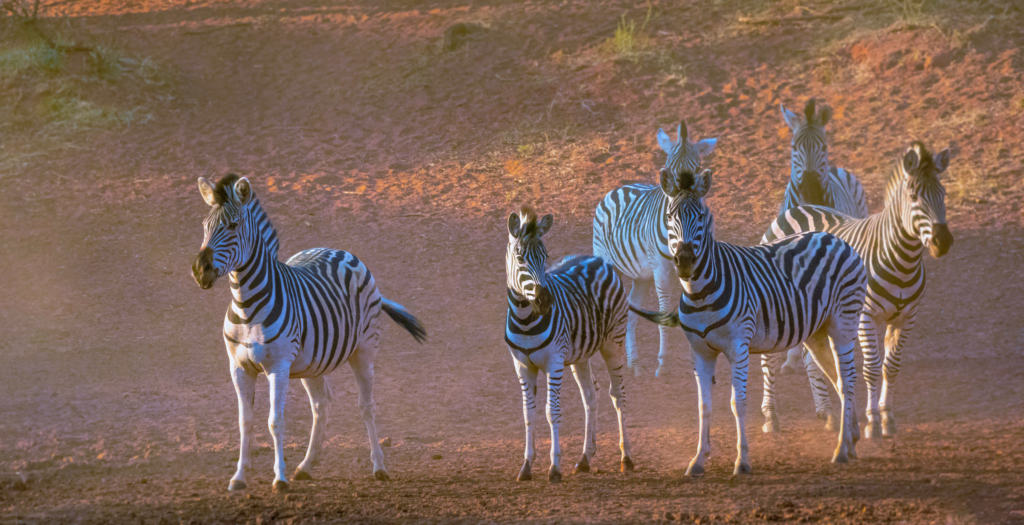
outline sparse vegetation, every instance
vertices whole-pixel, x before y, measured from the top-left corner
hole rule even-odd
[[[651,40],[646,28],[652,17],[653,7],[648,7],[646,14],[642,21],[638,24],[636,19],[628,18],[624,13],[620,18],[613,36],[604,42],[602,47],[606,53],[615,57],[636,61],[640,55],[648,50],[651,46]]]

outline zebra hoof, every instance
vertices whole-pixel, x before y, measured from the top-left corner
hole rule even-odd
[[[883,412],[881,423],[881,435],[886,438],[890,438],[894,437],[897,432],[897,427],[895,421],[893,417],[884,413]]]
[[[286,481],[275,479],[272,485],[272,491],[275,493],[285,493],[289,491],[289,485]]]
[[[866,425],[864,429],[864,434],[866,438],[872,440],[879,439],[882,435],[881,426],[877,420],[869,420]]]
[[[777,433],[780,431],[778,418],[774,414],[766,418],[766,420],[762,427],[762,432],[768,434]]]
[[[306,471],[300,468],[297,468],[293,476],[293,481],[307,481],[313,479],[311,475]]]
[[[705,474],[705,470],[703,465],[691,464],[686,471],[686,475],[693,478],[700,478]]]
[[[556,466],[552,465],[549,469],[548,478],[549,482],[554,483],[559,483],[562,479],[562,475],[560,471]]]
[[[838,426],[836,422],[835,417],[831,412],[822,412],[824,413],[819,413],[817,417],[825,422],[825,429],[828,431],[838,431]]]
[[[749,463],[741,462],[737,462],[734,468],[733,476],[748,475],[752,474],[752,468]]]
[[[831,461],[834,464],[843,464],[848,463],[849,459],[848,454],[844,453],[836,452],[833,457]]]
[[[245,482],[242,480],[231,479],[229,483],[228,490],[231,491],[235,491],[244,490],[247,486]]]
[[[635,467],[633,462],[629,456],[626,456],[621,459],[620,466],[620,472],[624,473],[633,471]]]
[[[590,472],[590,467],[588,459],[586,455],[583,455],[579,461],[575,466],[574,473],[585,473]]]
[[[375,480],[380,481],[390,481],[391,479],[387,472],[381,469],[374,471],[374,476]]]
[[[532,479],[531,466],[529,461],[525,461],[522,466],[517,476],[516,481],[528,481]]]

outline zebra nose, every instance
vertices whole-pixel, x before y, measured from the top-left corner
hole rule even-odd
[[[692,272],[692,268],[696,261],[696,256],[693,243],[686,242],[678,245],[677,251],[674,256],[674,260],[677,270],[679,277],[688,277]]]
[[[213,266],[213,251],[208,246],[199,252],[192,263],[192,268],[193,278],[201,288],[205,289],[210,288],[217,277],[217,273]]]
[[[825,197],[825,190],[821,176],[816,170],[806,170],[803,174],[798,189],[803,203],[808,204],[828,206]]]
[[[930,254],[935,258],[941,257],[947,253],[953,243],[953,237],[946,223],[937,223],[933,225],[933,234],[929,249]]]

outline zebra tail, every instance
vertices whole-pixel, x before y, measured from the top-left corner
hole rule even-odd
[[[671,310],[667,312],[654,311],[650,311],[639,308],[629,303],[629,309],[633,312],[647,320],[660,325],[668,327],[676,327],[681,326],[677,313]]]
[[[420,321],[401,305],[382,297],[382,308],[395,322],[407,330],[417,342],[421,343],[425,341],[427,336],[425,328],[421,325]]]

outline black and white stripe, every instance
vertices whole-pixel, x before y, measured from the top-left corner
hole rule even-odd
[[[887,184],[885,207],[882,211],[863,219],[850,218],[829,209],[815,206],[803,206],[788,210],[775,220],[763,239],[768,242],[800,232],[825,231],[833,233],[853,246],[862,257],[869,272],[864,305],[859,317],[858,333],[864,358],[864,373],[868,389],[866,434],[871,437],[895,435],[892,398],[894,381],[899,372],[902,350],[915,318],[925,286],[925,269],[922,258],[926,247],[934,258],[942,257],[951,246],[953,239],[946,223],[945,191],[938,176],[948,168],[949,150],[932,155],[922,143],[914,142],[897,162]],[[821,375],[809,370],[811,382],[821,382]],[[879,351],[883,343],[884,336],[884,366]]]
[[[359,404],[369,437],[374,474],[377,479],[388,479],[376,434],[372,388],[374,359],[378,350],[380,331],[378,320],[381,309],[421,342],[426,334],[419,322],[402,306],[381,296],[370,272],[358,258],[344,251],[316,248],[297,253],[286,262],[279,262],[277,234],[247,180],[230,173],[215,184],[199,177],[199,189],[211,209],[204,223],[204,242],[193,264],[193,276],[203,289],[210,288],[219,276],[228,275],[232,298],[222,327],[239,404],[240,451],[237,469],[229,485],[230,490],[245,488],[245,471],[248,464],[256,374],[265,373],[270,381],[270,428],[275,446],[275,490],[287,489],[283,451],[284,407],[290,378],[300,378],[310,400],[314,420],[307,454],[295,473],[295,479],[307,479],[321,447],[329,390],[324,376],[346,361],[354,371],[359,388]]]
[[[656,184],[629,184],[609,192],[596,209],[593,227],[593,253],[612,263],[619,274],[632,280],[629,301],[636,305],[642,304],[649,295],[653,283],[659,305],[662,310],[672,307],[679,293],[668,247],[666,212],[669,200]],[[674,143],[662,129],[658,129],[658,143],[667,155],[666,162],[660,172],[669,174],[673,180],[692,175],[700,169],[703,159],[713,152],[717,139],[711,138],[689,143],[684,120],[677,128],[678,141]],[[630,314],[627,326],[626,337],[626,350],[629,367],[636,366],[636,335],[637,315]],[[656,376],[663,371],[669,343],[669,328],[661,327]]]
[[[833,112],[829,106],[816,107],[816,101],[812,98],[806,104],[802,118],[780,104],[783,119],[792,131],[791,148],[791,171],[780,212],[801,205],[819,205],[829,207],[851,217],[862,218],[869,215],[865,193],[860,182],[854,174],[841,168],[830,166],[826,128]],[[779,430],[778,418],[774,411],[775,404],[773,398],[778,368],[776,363],[782,356],[772,354],[761,356],[764,390],[762,408],[766,421],[763,427],[764,432],[775,432]],[[811,385],[817,416],[826,421],[826,429],[835,430],[828,383],[811,381]],[[801,346],[788,351],[787,359],[781,368],[795,370],[799,368],[816,369],[813,359]],[[805,367],[799,366],[802,356]]]
[[[570,366],[583,396],[586,426],[583,454],[576,466],[576,472],[587,471],[596,450],[596,383],[591,374],[590,358],[599,351],[610,374],[610,396],[617,412],[620,441],[620,468],[624,471],[633,469],[625,423],[623,376],[625,356],[622,346],[627,315],[627,302],[622,284],[612,266],[598,257],[578,255],[566,258],[547,269],[547,252],[541,238],[551,227],[554,218],[549,214],[538,220],[534,212],[526,207],[508,218],[508,244],[505,258],[508,306],[505,336],[521,384],[526,435],[525,458],[517,479],[530,479],[535,452],[534,435],[538,371],[543,371],[547,378],[548,397],[547,416],[551,431],[551,461],[549,481],[561,480],[559,435],[560,409],[560,390],[566,365]]]
[[[677,312],[656,313],[634,309],[648,319],[667,326],[681,326],[691,346],[699,392],[700,433],[698,450],[687,471],[689,475],[700,476],[710,452],[711,387],[717,355],[723,353],[732,365],[732,405],[737,427],[737,457],[733,473],[750,473],[745,423],[749,355],[782,352],[805,341],[831,380],[842,402],[839,438],[833,461],[842,463],[855,454],[854,446],[858,433],[853,402],[855,377],[856,317],[863,301],[866,272],[858,254],[848,245],[829,233],[798,234],[772,243],[750,247],[737,246],[715,240],[713,217],[703,199],[711,185],[711,170],[705,170],[681,185],[670,206],[669,244],[677,274],[683,289]],[[662,185],[667,194],[673,191],[671,183]]]

